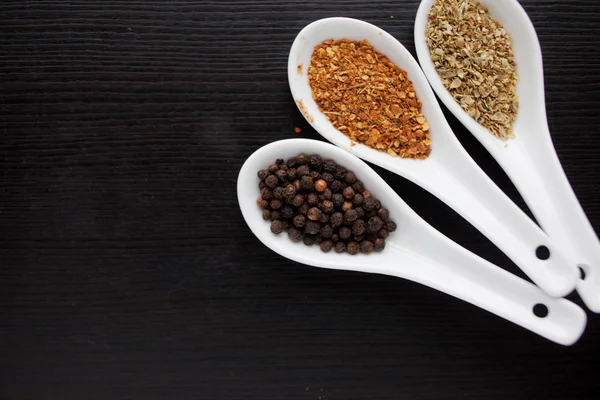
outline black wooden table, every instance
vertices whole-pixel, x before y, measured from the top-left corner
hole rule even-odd
[[[275,140],[294,137],[321,138],[306,124],[289,94],[286,72],[287,53],[297,32],[310,21],[331,15],[361,18],[387,30],[414,52],[412,29],[418,1],[105,1],[4,1],[0,6],[0,399],[317,399],[322,400],[439,399],[597,399],[600,394],[600,317],[590,314],[586,335],[573,347],[561,347],[468,304],[414,283],[387,277],[317,269],[289,262],[264,247],[247,229],[237,205],[235,184],[240,165],[256,148]],[[600,228],[600,43],[600,8],[597,0],[523,0],[523,4],[537,28],[544,55],[548,118],[556,149],[574,189],[597,232]],[[408,181],[376,168],[419,214],[458,243],[521,276],[512,263],[484,237],[445,205]],[[448,120],[468,151],[494,180],[522,207],[524,203],[497,164],[451,115]]]

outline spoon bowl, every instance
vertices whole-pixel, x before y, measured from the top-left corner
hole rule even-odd
[[[327,143],[304,139],[291,139],[271,143],[259,149],[247,159],[240,171],[237,184],[238,200],[243,216],[250,229],[262,243],[282,256],[297,262],[317,267],[383,274],[409,279],[444,292],[485,309],[553,341],[565,345],[573,344],[582,334],[586,324],[586,316],[582,309],[567,300],[550,297],[534,285],[509,273],[477,256],[448,239],[425,222],[388,186],[382,178],[365,163],[347,152]],[[270,224],[262,219],[256,200],[259,196],[257,172],[265,168],[279,158],[290,158],[301,152],[308,154],[318,154],[325,159],[332,159],[355,173],[365,184],[369,191],[389,209],[391,219],[397,223],[398,229],[386,239],[386,248],[378,253],[352,255],[332,252],[323,253],[318,246],[306,246],[300,242],[292,242],[285,233],[276,236],[270,230]],[[539,318],[532,311],[537,304],[546,306],[549,314],[544,318]]]
[[[534,27],[522,6],[515,0],[480,0],[488,9],[491,16],[500,22],[513,39],[513,48],[519,79],[516,90],[520,103],[517,117],[513,127],[515,138],[505,141],[498,139],[465,112],[443,85],[431,60],[425,36],[425,30],[429,11],[435,0],[422,0],[416,16],[414,35],[417,54],[424,73],[432,87],[443,103],[480,142],[496,160],[515,185],[539,223],[555,244],[560,244],[564,254],[585,272],[585,280],[577,280],[577,290],[585,303],[593,312],[600,313],[600,242],[571,188],[554,149],[548,127],[545,108],[542,56],[540,46]]]
[[[386,32],[375,26],[360,20],[345,18],[328,18],[311,23],[299,33],[292,46],[288,61],[288,76],[291,92],[300,110],[312,126],[324,137],[337,146],[357,156],[405,177],[432,193],[451,207],[484,234],[517,264],[535,283],[552,296],[562,296],[571,292],[576,284],[578,271],[574,263],[563,255],[558,247],[485,175],[460,144],[447,123],[431,89],[417,62],[399,42]],[[367,40],[376,49],[387,56],[389,60],[407,72],[415,90],[422,103],[422,112],[429,123],[432,151],[430,156],[424,160],[405,159],[391,156],[359,143],[354,143],[332,125],[313,99],[307,73],[315,46],[329,39]],[[550,249],[550,258],[542,260],[535,255],[540,245]]]

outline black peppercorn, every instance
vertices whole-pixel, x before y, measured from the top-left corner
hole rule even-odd
[[[320,227],[320,223],[315,221],[307,220],[305,226],[305,233],[312,235],[315,235],[319,233],[321,228]]]
[[[279,164],[279,169],[285,171],[287,171],[289,167],[285,164],[281,164],[280,166]]]
[[[329,219],[329,214],[323,213],[322,213],[319,219],[319,223],[320,221],[323,225],[324,224],[328,222],[329,222],[330,218]]]
[[[257,201],[256,201],[258,206],[263,209],[268,207],[269,203],[268,201],[263,199],[262,197],[258,197]]]
[[[318,197],[316,193],[309,193],[306,200],[308,204],[312,206],[316,206],[319,202],[319,201]]]
[[[347,184],[351,185],[355,183],[357,179],[355,173],[351,171],[348,171],[345,176],[344,179],[344,180]]]
[[[277,186],[278,182],[278,178],[274,175],[270,175],[265,178],[265,185],[270,188],[272,189]]]
[[[356,210],[351,209],[347,211],[346,211],[343,218],[343,223],[346,225],[350,225],[355,221],[357,220],[358,216],[358,214]]]
[[[346,245],[343,243],[345,242],[337,242],[334,247],[334,251],[337,253],[342,253],[346,251]]]
[[[258,185],[259,189],[262,189],[266,187],[265,183],[263,182],[265,181],[260,181]]]
[[[363,218],[365,216],[365,212],[364,208],[360,207],[356,207],[355,210],[356,210],[358,214],[358,218]]]
[[[292,180],[296,179],[297,175],[297,170],[294,168],[289,168],[287,171],[287,179]]]
[[[376,199],[375,199],[371,197],[369,198],[365,198],[363,205],[363,207],[367,212],[375,210],[376,203]]]
[[[377,232],[378,237],[383,239],[387,238],[389,235],[389,233],[387,229],[383,228]]]
[[[281,215],[280,211],[276,210],[272,210],[271,213],[271,221],[272,221],[276,220],[281,219]]]
[[[301,188],[304,190],[309,191],[314,189],[314,182],[312,178],[308,176],[303,176],[300,181]]]
[[[353,199],[353,198],[355,194],[354,190],[350,187],[348,187],[343,190],[343,194],[344,198],[348,200]]]
[[[276,174],[275,174],[279,181],[283,183],[287,181],[287,178],[288,176],[286,171],[280,169],[280,170],[277,171]]]
[[[323,199],[326,200],[331,200],[332,196],[332,191],[328,188],[326,188],[325,191],[322,192]]]
[[[328,200],[323,200],[319,205],[320,210],[326,213],[332,213],[334,210],[334,206],[332,202]]]
[[[316,240],[315,236],[311,235],[305,235],[303,239],[304,244],[308,246],[312,246],[315,242]]]
[[[305,226],[306,222],[306,217],[302,215],[296,215],[295,217],[294,215],[293,222],[294,226],[298,228],[302,228]]]
[[[274,220],[271,224],[271,232],[275,234],[279,234],[283,232],[284,228],[283,222],[280,220]]]
[[[325,180],[321,179],[319,179],[314,183],[314,187],[317,192],[324,192],[327,188],[327,184]]]
[[[279,166],[275,164],[269,166],[268,171],[270,174],[274,174],[279,170]]]
[[[342,180],[344,179],[347,172],[345,168],[341,166],[338,165],[336,169],[335,168],[334,177],[337,179]]]
[[[345,226],[343,226],[339,228],[339,232],[338,232],[341,239],[346,240],[350,238],[352,233],[350,228]]]
[[[346,212],[347,211],[353,208],[353,204],[352,203],[348,201],[344,201],[344,203],[342,205],[342,211]]]
[[[341,226],[343,223],[343,214],[339,212],[335,212],[337,213],[333,213],[330,218],[331,224],[333,228],[337,228]]]
[[[321,251],[326,252],[324,253],[330,252],[333,248],[333,242],[330,240],[325,240],[320,243],[320,247]]]
[[[332,174],[334,173],[337,166],[337,164],[332,160],[327,160],[323,161],[323,169],[324,171],[329,173]]]
[[[360,194],[355,194],[353,198],[352,197],[352,202],[354,206],[361,206],[363,203],[364,199],[362,195]]]
[[[296,176],[300,178],[303,176],[310,175],[310,170],[308,165],[300,165],[296,170]]]
[[[355,220],[352,224],[352,231],[353,235],[362,235],[366,230],[366,225],[364,221],[365,220]]]
[[[331,189],[332,191],[337,193],[342,191],[345,189],[343,184],[342,182],[338,180],[334,180],[331,184]]]
[[[351,255],[355,255],[359,253],[360,251],[360,247],[358,243],[351,241],[346,246],[346,251]]]
[[[277,159],[275,163],[277,165],[279,165],[284,164],[285,160],[280,158],[281,159]]]
[[[291,157],[293,158],[288,159],[286,163],[286,164],[289,168],[294,167],[297,165],[297,161],[295,157]]]
[[[353,185],[352,183],[352,188],[354,189],[356,193],[362,193],[365,189],[364,185],[362,182],[357,180]]]
[[[314,180],[313,181],[319,180],[321,178],[321,174],[319,172],[315,171],[311,171],[310,173],[310,177]]]
[[[290,227],[288,231],[288,235],[290,239],[294,242],[298,242],[299,241],[302,239],[302,233],[298,229],[294,227]]]
[[[288,199],[291,201],[294,197],[296,194],[296,188],[291,183],[284,188],[283,194],[284,198]]]
[[[381,238],[377,238],[374,242],[374,250],[378,252],[382,251],[385,247],[385,240]]]
[[[270,208],[273,210],[277,210],[281,208],[283,204],[282,204],[281,200],[277,199],[272,199],[269,204]]]
[[[294,217],[295,213],[294,209],[291,206],[287,205],[281,209],[281,214],[284,219],[290,219]]]
[[[313,207],[309,209],[307,215],[310,220],[315,221],[319,220],[319,217],[320,219],[322,213],[320,209],[316,207]]]
[[[365,240],[365,236],[364,234],[362,235],[355,235],[353,236],[353,240],[360,244]]]
[[[362,193],[362,194],[364,198],[364,199],[371,198],[372,196],[371,192],[368,190],[364,190]]]
[[[284,188],[280,186],[278,186],[273,189],[273,197],[277,199],[283,199],[283,192]]]
[[[260,180],[264,180],[269,174],[270,173],[266,170],[262,170],[258,171],[257,175]]]
[[[339,193],[336,193],[332,195],[332,201],[335,207],[340,208],[341,208],[344,201],[343,195]]]
[[[306,154],[302,153],[301,153],[296,156],[296,161],[298,166],[302,166],[308,163],[308,158]]]
[[[271,218],[271,211],[266,209],[262,211],[262,216],[263,220],[270,220]]]
[[[331,174],[326,172],[322,174],[321,175],[321,179],[326,182],[327,185],[331,185],[334,180],[334,176]]]
[[[321,230],[321,236],[325,238],[331,238],[334,232],[333,229],[330,224],[325,224]]]
[[[320,156],[318,155],[311,155],[309,158],[309,162],[310,166],[313,170],[317,170],[321,168],[322,164],[322,160]]]
[[[374,246],[372,242],[364,240],[361,244],[361,252],[365,254],[369,254],[373,252],[374,248]]]
[[[369,231],[374,232],[378,232],[383,226],[383,222],[379,217],[375,216],[369,218],[367,225],[368,224]]]
[[[310,207],[307,203],[303,203],[298,209],[298,213],[301,215],[306,215]]]
[[[291,203],[294,207],[299,207],[304,203],[304,199],[303,195],[299,194],[296,194],[292,200]]]
[[[390,232],[394,232],[396,230],[397,226],[395,222],[391,221],[387,221],[386,226],[388,231]]]
[[[385,208],[380,208],[377,213],[379,217],[381,220],[386,221],[389,219],[389,210]]]
[[[335,243],[337,243],[339,240],[339,235],[335,233],[331,236],[331,240]]]

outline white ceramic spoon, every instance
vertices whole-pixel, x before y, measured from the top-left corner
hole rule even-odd
[[[425,38],[425,30],[429,11],[434,0],[423,0],[418,10],[415,25],[415,45],[421,66],[432,87],[445,105],[485,147],[505,171],[523,197],[537,220],[549,236],[585,273],[585,280],[577,281],[577,290],[585,304],[596,313],[600,313],[600,243],[591,225],[585,215],[564,173],[552,143],[547,123],[544,99],[544,86],[541,50],[535,30],[525,11],[516,0],[479,0],[488,7],[491,15],[502,23],[504,27],[513,37],[513,48],[519,76],[517,91],[520,101],[519,113],[514,126],[515,138],[505,142],[495,137],[466,113],[444,87],[430,58]]]
[[[311,23],[299,33],[292,46],[288,63],[288,76],[292,94],[301,111],[314,128],[329,141],[357,156],[405,177],[429,191],[450,206],[484,234],[517,264],[535,283],[552,296],[564,296],[574,289],[579,274],[574,263],[562,255],[555,243],[504,194],[478,166],[463,148],[447,123],[431,89],[417,62],[403,46],[389,34],[375,26],[359,20],[344,18],[328,18]],[[432,146],[432,154],[425,160],[405,159],[394,157],[361,144],[354,143],[332,125],[313,100],[306,72],[315,46],[326,40],[343,38],[354,40],[367,39],[371,45],[384,54],[395,64],[405,70],[423,104],[422,111],[429,123]],[[550,258],[546,260],[537,259],[536,252],[537,246],[546,246],[550,251]]]
[[[562,345],[571,345],[581,336],[586,324],[586,314],[580,307],[562,298],[553,298],[542,292],[538,287],[499,268],[456,244],[429,225],[422,219],[386,184],[382,178],[365,163],[347,152],[327,143],[305,139],[291,139],[271,143],[259,149],[248,158],[239,173],[237,186],[238,200],[244,219],[254,234],[268,247],[282,256],[298,262],[318,267],[349,270],[390,275],[418,282],[476,305]],[[270,223],[263,220],[256,202],[259,195],[257,172],[265,168],[279,158],[287,159],[301,152],[308,154],[318,154],[325,159],[330,158],[352,171],[364,182],[367,189],[389,209],[391,217],[399,227],[386,241],[386,248],[380,253],[352,256],[346,253],[322,253],[318,246],[307,247],[302,243],[293,243],[286,234],[274,235],[270,230]],[[533,306],[543,303],[548,309],[548,315],[542,319],[533,314]]]

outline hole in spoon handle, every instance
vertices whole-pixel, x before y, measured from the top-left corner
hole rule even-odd
[[[495,185],[483,172],[470,157],[465,156],[463,161],[457,161],[452,168],[437,166],[428,171],[429,175],[423,177],[436,184],[429,186],[431,192],[451,207],[480,231],[499,248],[542,289],[551,296],[558,297],[566,295],[573,290],[577,281],[578,271],[576,267],[554,244],[546,234]]]

